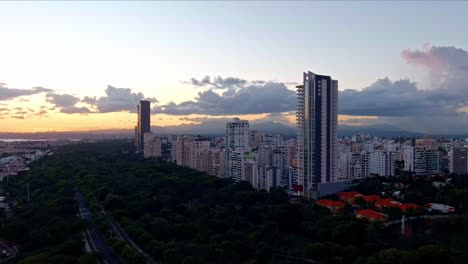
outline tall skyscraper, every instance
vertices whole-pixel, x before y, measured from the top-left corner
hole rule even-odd
[[[298,135],[298,178],[299,184],[303,186],[303,192],[304,196],[309,197],[318,191],[318,184],[323,183],[335,182],[338,171],[337,168],[337,132],[338,80],[332,80],[330,76],[320,75],[310,72],[303,73],[303,85],[297,86],[297,113]]]
[[[150,118],[151,114],[150,105],[150,101],[142,100],[141,100],[139,105],[137,107],[138,117],[136,131],[136,139],[135,141],[137,149],[138,152],[142,152],[144,148],[144,134],[147,133],[151,132],[151,126],[150,128],[151,123]]]

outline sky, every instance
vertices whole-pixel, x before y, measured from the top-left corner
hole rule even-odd
[[[310,71],[331,76],[339,81],[339,103],[340,123],[344,125],[365,126],[384,124],[410,131],[429,133],[468,133],[468,37],[466,33],[468,2],[373,2],[369,1],[329,2],[267,2],[193,2],[111,1],[98,2],[55,1],[51,2],[0,2],[0,132],[29,132],[133,128],[136,122],[135,108],[140,99],[150,99],[153,107],[152,125],[162,126],[219,121],[236,116],[258,122],[271,120],[294,124],[295,86],[302,81],[302,72]]]

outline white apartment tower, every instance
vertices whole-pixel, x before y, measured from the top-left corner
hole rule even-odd
[[[246,120],[241,120],[238,118],[234,118],[231,122],[227,122],[226,126],[225,135],[225,148],[226,146],[225,155],[225,176],[228,178],[232,178],[236,180],[242,180],[243,162],[243,155],[245,151],[250,151],[249,142],[249,122]]]
[[[305,72],[303,76],[303,85],[297,86],[297,113],[298,135],[298,178],[299,184],[303,186],[303,193],[305,197],[309,197],[318,191],[318,183],[325,183],[334,182],[338,171],[337,166],[337,145],[338,81],[332,80],[330,76],[319,75],[311,72]]]

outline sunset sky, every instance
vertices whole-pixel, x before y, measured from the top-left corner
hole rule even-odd
[[[303,2],[123,2],[82,2],[63,1],[59,2],[0,2],[0,132],[26,132],[131,128],[136,124],[135,108],[140,99],[151,99],[153,108],[152,125],[163,126],[204,122],[211,119],[239,116],[256,122],[271,121],[294,122],[295,100],[295,86],[302,81],[302,72],[308,70],[331,76],[340,82],[339,109],[342,124],[363,126],[385,124],[411,131],[434,133],[468,133],[468,2]]]

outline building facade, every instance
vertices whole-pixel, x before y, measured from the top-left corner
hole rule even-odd
[[[151,131],[151,119],[150,121],[151,115],[150,102],[151,101],[141,100],[139,105],[137,107],[138,116],[137,125],[135,129],[135,142],[137,149],[138,152],[143,152],[144,148],[144,134],[146,133],[150,133]]]
[[[244,152],[250,151],[249,139],[249,122],[246,120],[241,120],[238,118],[234,118],[231,122],[227,122],[226,126],[225,135],[225,177],[230,178],[237,180],[241,180],[243,177],[243,158]]]
[[[318,190],[318,184],[323,183],[327,183],[336,181],[337,169],[337,141],[338,81],[332,80],[330,76],[320,75],[310,72],[303,73],[303,85],[297,86],[297,113],[298,135],[298,179],[304,190],[304,196],[309,197]]]
[[[145,133],[144,136],[144,144],[143,151],[144,157],[148,158],[151,157],[160,157],[162,156],[161,147],[161,141],[155,134],[150,132],[151,133]]]
[[[462,147],[456,147],[454,148],[453,149],[453,158],[452,156],[453,162],[453,173],[460,174],[467,174],[468,172],[468,148]]]

